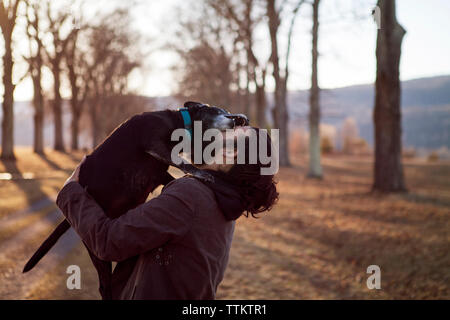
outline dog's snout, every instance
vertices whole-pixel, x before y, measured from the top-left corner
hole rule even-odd
[[[226,117],[232,119],[234,122],[235,126],[246,126],[249,124],[249,120],[248,119],[245,115],[241,114],[228,114],[230,115],[226,115]]]

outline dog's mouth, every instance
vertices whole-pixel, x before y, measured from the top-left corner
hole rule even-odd
[[[245,115],[241,114],[226,114],[225,117],[232,120],[234,124],[234,127],[238,127],[245,126],[249,125],[249,121],[247,117]]]

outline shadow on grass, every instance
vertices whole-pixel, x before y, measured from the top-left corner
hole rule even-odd
[[[430,205],[437,206],[448,209],[450,210],[450,199],[443,199],[439,197],[435,197],[422,195],[417,193],[409,193],[401,195],[401,196],[403,200],[414,203]]]
[[[43,154],[37,154],[46,164],[54,170],[63,170],[57,163],[50,159],[49,158],[47,155]]]
[[[91,152],[87,151],[84,151],[78,150],[74,153],[75,152],[69,152],[65,154],[68,157],[74,162],[78,164],[82,159],[84,155],[87,155]]]
[[[280,299],[298,299],[316,297],[329,298],[333,299],[346,297],[350,297],[352,294],[347,284],[329,277],[324,273],[319,270],[315,270],[308,265],[308,261],[302,261],[275,249],[267,248],[258,245],[257,241],[249,241],[238,235],[236,235],[233,241],[238,242],[240,247],[251,253],[246,257],[251,259],[249,255],[257,257],[258,263],[262,263],[267,266],[264,269],[265,271],[270,264],[270,269],[277,270],[281,270],[286,273],[292,274],[285,281],[292,281],[293,278],[302,281],[306,287],[313,288],[314,292],[312,296],[305,297],[299,296],[297,291],[289,288],[289,283],[283,283],[284,276],[273,273],[264,273],[259,270],[259,266],[251,266],[243,267],[248,261],[239,261],[234,263],[239,264],[239,268],[245,268],[251,270],[250,281],[264,284],[264,286],[278,294]],[[289,245],[293,245],[292,241]]]
[[[383,234],[376,230],[372,232],[361,232],[329,226],[327,223],[307,214],[302,214],[302,218],[271,216],[266,223],[268,229],[272,225],[284,231],[273,236],[273,240],[284,246],[304,248],[306,244],[319,243],[321,246],[313,246],[319,254],[319,258],[327,263],[331,269],[340,265],[348,277],[364,274],[367,267],[373,264],[379,265],[383,273],[383,290],[390,298],[413,298],[425,292],[431,297],[438,298],[441,294],[434,290],[435,287],[445,287],[448,293],[450,289],[445,280],[448,276],[446,266],[450,261],[447,254],[448,242],[446,241],[444,227],[438,229],[436,225],[421,227],[425,225],[419,221],[411,221],[404,217],[394,217],[391,221],[386,217],[379,218],[376,212],[365,211],[363,218],[359,213],[351,212],[346,214],[343,210],[342,214],[356,215],[365,219],[362,223],[368,223],[372,220],[387,222],[391,224],[390,228],[402,228],[404,223],[414,223],[414,229],[402,232],[397,235]],[[361,290],[353,291],[353,295],[357,295],[361,298],[366,296],[365,289],[362,285]],[[344,289],[343,292],[339,291],[339,295],[351,294]],[[419,290],[407,290],[408,286],[421,289]],[[322,276],[326,278],[326,271]]]
[[[11,182],[17,185],[23,192],[27,200],[27,204],[30,206],[35,202],[44,198],[48,198],[47,194],[43,192],[40,181],[39,180],[33,179],[24,179],[18,178],[20,179],[12,179]],[[0,160],[3,164],[7,172],[12,174],[16,174],[21,177],[22,173],[17,166],[15,160]]]

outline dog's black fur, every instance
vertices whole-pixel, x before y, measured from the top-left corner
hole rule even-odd
[[[171,134],[175,129],[184,128],[184,123],[180,112],[169,110],[157,112],[148,112],[133,117],[121,125],[100,145],[85,159],[80,169],[79,182],[102,208],[108,217],[115,218],[145,202],[150,192],[160,185],[164,185],[173,180],[172,176],[167,172],[169,165],[173,165],[186,172],[205,180],[210,180],[211,176],[188,163],[184,162],[179,165],[173,164],[171,160],[171,150],[178,142],[171,141]],[[236,125],[248,124],[247,117],[240,115],[233,115],[222,109],[194,102],[187,102],[184,107],[188,109],[192,121],[202,121],[203,130],[217,127],[219,117],[221,129],[232,128]],[[65,219],[44,242],[24,267],[23,273],[31,270],[71,226]],[[99,274],[100,289],[103,299],[111,299],[111,262],[102,261],[88,250],[92,260]]]

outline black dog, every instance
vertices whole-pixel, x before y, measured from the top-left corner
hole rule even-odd
[[[178,165],[174,164],[171,159],[171,150],[179,142],[171,141],[171,133],[178,128],[185,128],[193,135],[192,124],[196,121],[201,121],[203,130],[214,128],[222,130],[248,124],[248,119],[243,115],[233,115],[222,109],[194,102],[186,102],[183,109],[179,111],[168,110],[157,112],[148,112],[133,117],[125,122],[113,131],[111,135],[88,156],[80,168],[79,182],[102,208],[108,217],[115,218],[145,202],[149,194],[160,185],[164,185],[174,179],[167,171],[170,164],[201,179],[208,180],[213,179],[210,175],[196,168],[191,164],[184,162]],[[71,226],[65,219],[43,243],[25,266],[23,272],[31,270]],[[100,289],[103,299],[111,299],[111,277],[112,271],[111,262],[106,262],[99,259],[88,250],[91,258],[99,274]],[[191,140],[192,144],[195,136]]]

